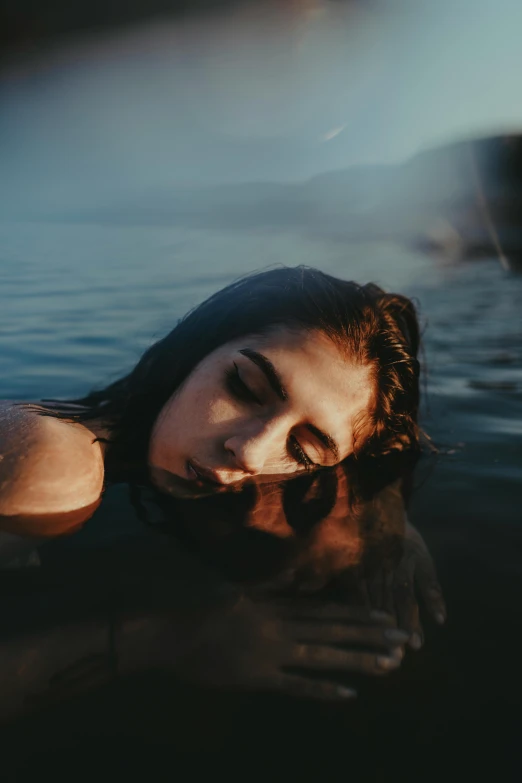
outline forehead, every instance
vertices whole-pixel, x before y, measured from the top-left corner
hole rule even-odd
[[[300,330],[280,327],[275,328],[265,335],[251,335],[234,342],[233,346],[237,349],[248,347],[264,354],[274,365],[288,393],[287,409],[299,420],[312,424],[335,438],[339,446],[343,458],[353,450],[353,426],[355,418],[369,410],[373,394],[371,367],[356,362],[347,351],[343,351],[335,342],[322,332]]]

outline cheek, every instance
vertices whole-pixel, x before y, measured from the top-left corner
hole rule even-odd
[[[221,396],[206,400],[206,404],[202,401],[199,411],[199,422],[215,426],[225,424],[229,422],[237,421],[241,414],[241,409],[233,401]]]

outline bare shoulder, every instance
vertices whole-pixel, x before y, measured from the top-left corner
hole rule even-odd
[[[82,425],[40,415],[29,407],[7,402],[0,402],[0,514],[6,516],[70,511],[90,505],[98,499],[102,491],[104,472],[102,449],[92,432]]]

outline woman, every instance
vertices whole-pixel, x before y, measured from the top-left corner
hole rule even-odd
[[[418,450],[417,410],[419,398],[418,325],[413,304],[403,296],[387,294],[372,283],[364,286],[340,280],[312,268],[279,268],[245,278],[220,291],[188,314],[167,336],[149,348],[129,375],[71,404],[3,405],[0,422],[0,515],[11,516],[73,512],[97,503],[107,477],[148,477],[159,488],[182,497],[224,491],[255,475],[293,475],[336,464],[350,456],[379,455],[394,449]]]
[[[192,497],[231,490],[254,476],[289,477],[335,465],[348,458],[375,457],[395,450],[418,452],[418,326],[413,304],[403,296],[386,294],[379,287],[342,281],[311,268],[281,268],[248,277],[223,289],[191,312],[164,338],[151,347],[128,376],[73,403],[4,404],[0,420],[0,514],[5,519],[28,520],[43,519],[42,526],[31,534],[46,535],[45,519],[76,520],[98,504],[106,480],[123,479],[135,485],[150,481],[156,488],[177,496]],[[354,690],[283,671],[290,668],[383,673],[398,667],[409,633],[389,626],[390,618],[370,616],[355,625],[353,610],[342,607],[311,628],[297,622],[282,622],[270,613],[265,624],[260,618],[264,610],[242,599],[212,623],[207,659],[223,648],[227,674],[217,678],[232,687],[239,670],[246,673],[241,683],[254,679],[257,685],[320,698],[348,698]],[[179,635],[172,609],[141,613],[136,621],[134,608],[115,624],[113,608],[109,617],[78,629],[73,576],[64,581],[59,593],[70,601],[70,630],[49,620],[51,631],[38,642],[20,632],[20,617],[29,618],[33,600],[12,608],[13,630],[3,623],[6,642],[0,649],[0,673],[12,696],[8,712],[18,712],[31,689],[38,688],[60,665],[70,667],[76,656],[98,656],[109,645],[108,672],[112,677],[116,648],[121,673],[148,665],[167,667],[178,659]],[[230,680],[230,639],[242,636],[245,627],[256,651],[264,650],[260,667],[257,654],[247,664],[236,667]],[[140,547],[134,575],[142,575],[147,553]],[[360,645],[377,653],[338,648],[339,643]],[[224,643],[216,642],[216,630],[232,628]],[[176,589],[154,591],[170,601]],[[201,669],[209,676],[216,668],[205,664]],[[168,579],[177,570],[166,563]],[[30,652],[32,664],[19,665]],[[97,573],[90,564],[86,573]]]

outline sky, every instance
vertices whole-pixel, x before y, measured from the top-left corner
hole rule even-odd
[[[297,182],[323,172],[363,164],[397,163],[428,147],[473,135],[517,131],[522,125],[522,2],[515,0],[378,0],[343,3],[333,0],[295,0],[284,5],[274,1],[183,21],[162,19],[137,27],[74,41],[26,61],[15,62],[0,76],[0,201],[13,212],[48,211],[109,205],[180,185],[254,181]]]

